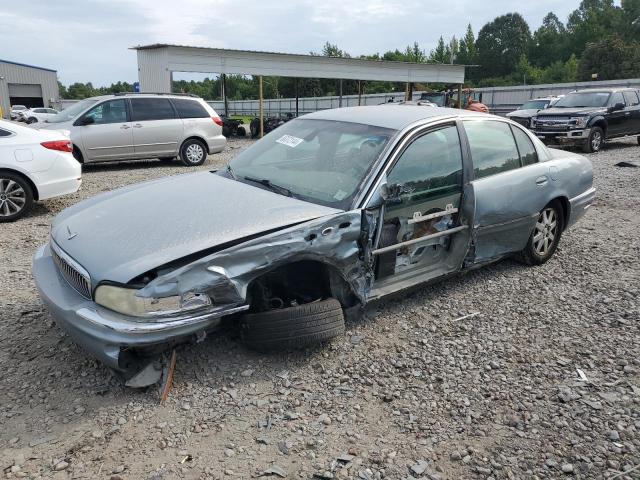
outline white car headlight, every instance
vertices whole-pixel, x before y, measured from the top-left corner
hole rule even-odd
[[[570,123],[575,126],[581,128],[585,128],[587,124],[587,117],[582,116],[580,117],[574,117],[570,118]]]
[[[210,297],[205,294],[189,292],[182,295],[158,298],[145,298],[135,295],[139,290],[107,285],[100,285],[95,292],[95,302],[102,306],[128,316],[145,317],[159,317],[185,313],[212,305]]]

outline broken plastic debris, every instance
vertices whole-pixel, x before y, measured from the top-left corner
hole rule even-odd
[[[152,362],[137,373],[125,383],[126,386],[132,388],[143,388],[155,384],[161,379],[162,371],[161,367],[156,362]]]
[[[585,382],[589,382],[589,381],[584,371],[579,368],[576,368],[576,370],[581,380]]]

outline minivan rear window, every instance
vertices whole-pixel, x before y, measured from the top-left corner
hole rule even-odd
[[[185,99],[177,99],[173,98],[172,101],[178,112],[179,118],[208,118],[210,115],[206,110],[199,102],[195,100]]]
[[[175,112],[169,100],[165,98],[131,98],[132,114],[132,121],[144,121],[157,120],[172,119],[176,118]]]

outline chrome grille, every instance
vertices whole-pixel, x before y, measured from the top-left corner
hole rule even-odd
[[[537,117],[537,121],[540,122],[555,122],[568,124],[570,120],[569,117],[564,116],[560,116],[544,115],[545,116],[541,116]]]
[[[60,273],[69,285],[74,289],[82,296],[88,299],[91,299],[91,281],[87,272],[63,252],[51,241],[51,247],[52,257]]]

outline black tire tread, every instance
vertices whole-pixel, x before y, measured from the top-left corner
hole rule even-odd
[[[558,201],[554,200],[545,206],[543,210],[550,206],[554,206],[559,220],[561,223],[559,227],[559,231],[556,243],[551,252],[548,256],[542,259],[534,253],[533,244],[533,237],[535,229],[531,234],[526,246],[523,250],[516,255],[517,260],[527,265],[540,265],[547,262],[555,253],[559,244],[564,226],[564,222],[563,211]]]
[[[34,201],[34,193],[31,186],[21,175],[8,172],[4,173],[0,173],[0,177],[12,179],[12,180],[21,185],[26,195],[24,208],[15,214],[7,217],[0,217],[0,223],[5,222],[11,222],[20,219],[32,209]]]

